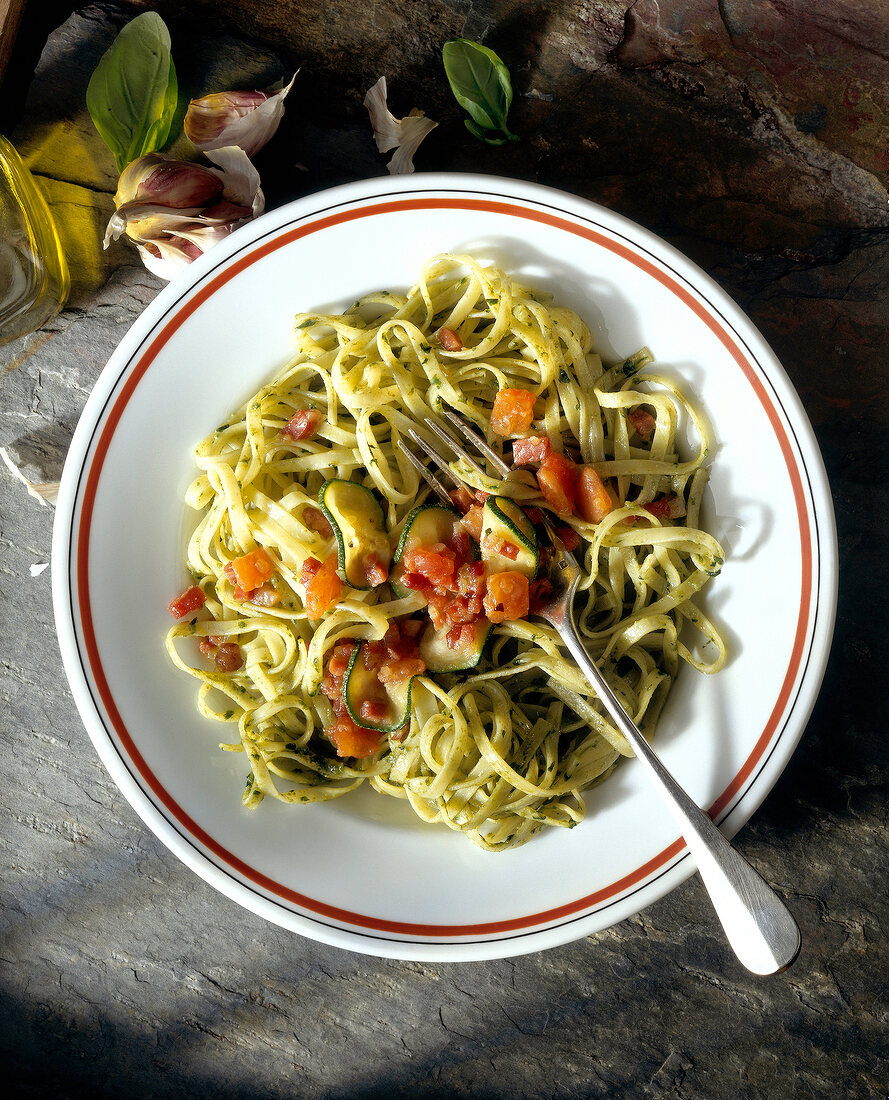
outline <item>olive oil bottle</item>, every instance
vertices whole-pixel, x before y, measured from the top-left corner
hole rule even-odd
[[[63,307],[69,290],[69,273],[56,228],[45,199],[13,146],[0,134],[0,346],[41,326]]]

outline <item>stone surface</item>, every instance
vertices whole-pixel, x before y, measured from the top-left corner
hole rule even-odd
[[[385,72],[397,115],[417,105],[442,123],[417,155],[417,169],[473,170],[539,180],[606,204],[656,230],[701,263],[748,312],[784,361],[816,430],[833,487],[843,567],[835,644],[821,696],[799,750],[737,845],[785,895],[803,930],[804,953],[786,974],[763,980],[744,973],[722,941],[702,889],[694,879],[639,916],[576,944],[511,960],[467,965],[410,964],[366,958],[300,939],[241,909],[188,872],[142,825],[96,759],[67,689],[54,635],[49,571],[30,573],[50,556],[52,515],[0,466],[0,717],[2,936],[0,940],[0,1047],[15,1096],[414,1097],[676,1097],[685,1100],[874,1100],[889,1089],[889,909],[885,641],[889,359],[885,342],[889,251],[886,193],[889,14],[885,6],[842,0],[830,4],[619,0],[429,0],[362,5],[334,0],[245,0],[226,6],[192,0],[154,5],[169,18],[185,82],[271,79],[302,65],[282,130],[259,164],[270,205],[333,183],[383,172],[361,103],[365,90]],[[123,243],[102,254],[97,247],[115,184],[112,162],[87,121],[81,96],[92,65],[124,20],[139,6],[94,5],[75,14],[50,37],[13,135],[50,197],[79,263],[71,307],[41,331],[0,349],[0,441],[33,479],[52,480],[91,385],[119,339],[160,287]],[[458,33],[484,39],[511,64],[518,94],[511,122],[523,141],[501,149],[482,148],[467,135],[437,65],[441,41]]]

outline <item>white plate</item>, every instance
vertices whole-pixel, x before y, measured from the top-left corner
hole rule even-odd
[[[746,317],[704,273],[657,237],[611,212],[563,193],[514,181],[467,175],[429,175],[365,181],[317,194],[265,215],[195,262],[149,306],[121,343],[94,387],[71,446],[59,496],[53,551],[54,600],[62,654],[76,703],[102,761],[143,821],[193,870],[235,901],[281,926],[328,943],[375,955],[431,960],[496,958],[560,944],[607,927],[658,900],[695,870],[675,827],[632,760],[588,796],[589,817],[575,831],[550,830],[516,851],[491,856],[446,829],[413,823],[400,805],[370,792],[324,804],[289,808],[268,800],[254,813],[241,809],[244,758],[215,748],[228,729],[198,717],[193,682],[170,667],[163,646],[170,599],[183,585],[184,490],[193,475],[192,446],[253,392],[290,353],[290,319],[296,310],[344,308],[365,291],[408,288],[429,256],[444,251],[468,251],[553,294],[586,318],[606,359],[626,356],[646,344],[702,407],[714,428],[711,528],[727,547],[728,563],[710,589],[707,606],[725,630],[732,654],[727,669],[713,678],[684,669],[662,718],[656,746],[679,781],[731,836],[749,818],[779,776],[802,734],[821,682],[832,632],[836,595],[836,537],[825,473],[806,415],[781,366]]]

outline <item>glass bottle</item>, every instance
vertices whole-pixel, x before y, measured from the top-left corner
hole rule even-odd
[[[0,134],[0,346],[41,326],[59,311],[65,303],[70,285],[68,269],[54,222],[46,202],[25,165],[12,145]]]

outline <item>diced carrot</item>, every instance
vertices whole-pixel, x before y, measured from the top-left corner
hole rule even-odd
[[[452,351],[458,351],[463,350],[464,346],[458,334],[449,328],[442,326],[437,333],[438,338],[441,345],[445,350]]]
[[[235,575],[237,584],[247,595],[262,586],[275,571],[275,566],[264,548],[260,547],[227,563]]]
[[[529,611],[529,579],[522,574],[510,570],[490,575],[487,582],[487,591],[484,601],[484,610],[490,622],[512,621],[526,617]]]
[[[296,441],[311,438],[315,433],[320,424],[325,419],[323,411],[315,409],[299,410],[293,417],[291,417],[281,430],[281,436]]]
[[[536,474],[540,491],[550,507],[560,515],[571,515],[574,509],[579,473],[577,466],[572,460],[556,451],[548,456]]]
[[[577,487],[576,508],[579,515],[589,523],[599,523],[610,512],[616,507],[616,503],[609,490],[596,470],[591,466],[582,466],[580,472]]]
[[[300,576],[300,583],[307,586],[310,581],[317,573],[321,568],[321,562],[317,559],[313,557],[309,557],[304,561]]]
[[[180,619],[191,612],[199,609],[205,603],[206,597],[203,591],[199,586],[195,585],[188,588],[178,595],[168,606],[169,610],[176,618]]]
[[[490,421],[492,431],[502,436],[525,434],[531,426],[533,419],[533,407],[537,396],[533,392],[519,388],[506,388],[498,390],[494,400]]]
[[[306,611],[310,619],[317,620],[326,612],[330,605],[336,602],[342,594],[343,584],[337,572],[338,557],[336,552],[332,552],[325,560],[306,585],[306,594],[305,601]]]
[[[380,747],[381,734],[377,731],[363,728],[356,725],[346,713],[338,716],[335,722],[324,731],[333,744],[339,757],[352,757],[359,758],[373,755]]]
[[[522,439],[515,439],[512,444],[513,464],[518,466],[538,462],[544,462],[551,452],[551,444],[549,438],[545,437],[532,436]]]

